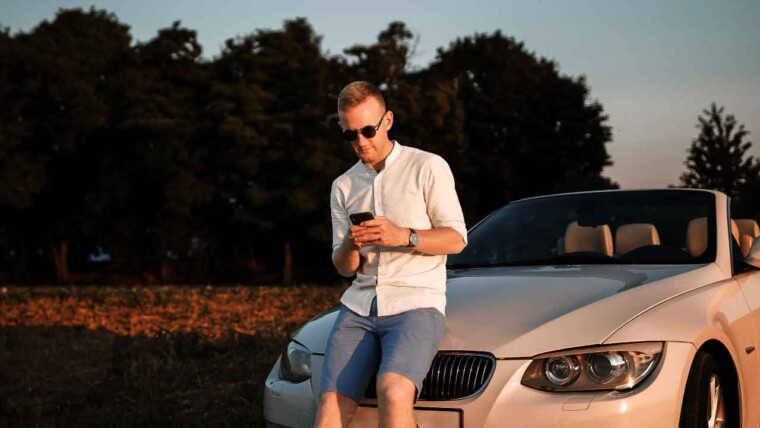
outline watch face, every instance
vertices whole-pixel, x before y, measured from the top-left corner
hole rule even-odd
[[[412,246],[415,246],[419,244],[419,238],[416,232],[417,231],[412,231],[409,239]]]

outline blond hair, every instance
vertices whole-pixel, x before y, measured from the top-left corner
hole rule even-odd
[[[370,97],[374,97],[381,105],[385,110],[385,103],[384,98],[380,90],[374,84],[364,81],[354,81],[345,86],[341,91],[338,97],[338,112],[343,112],[360,104]]]

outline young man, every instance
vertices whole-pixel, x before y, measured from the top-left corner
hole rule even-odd
[[[333,230],[333,263],[344,277],[356,274],[356,278],[341,298],[342,306],[328,340],[322,372],[319,410],[316,419],[316,427],[347,427],[357,408],[370,377],[377,372],[377,393],[380,427],[415,427],[413,407],[442,338],[445,327],[446,254],[460,253],[467,241],[465,223],[454,185],[454,179],[448,164],[438,155],[402,145],[388,139],[388,130],[393,126],[394,114],[387,110],[381,92],[371,83],[354,81],[342,90],[338,99],[338,110],[343,139],[349,143],[359,158],[357,163],[333,182],[331,196],[331,211]],[[356,226],[350,224],[349,214],[371,212],[375,217]]]

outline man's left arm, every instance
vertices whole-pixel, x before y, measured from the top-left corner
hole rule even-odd
[[[439,156],[433,156],[425,167],[423,189],[428,215],[431,221],[432,229],[426,230],[416,230],[420,242],[414,249],[419,252],[434,255],[443,255],[460,253],[467,243],[467,233],[461,207],[456,193],[453,175],[447,163]],[[382,246],[405,246],[409,244],[410,228],[396,226],[390,219],[378,217],[361,224],[369,227],[356,236],[356,242],[363,246],[375,245]]]

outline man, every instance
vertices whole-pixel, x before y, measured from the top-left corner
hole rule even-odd
[[[467,243],[466,230],[451,171],[448,165],[440,156],[391,141],[387,135],[394,122],[393,112],[387,111],[381,92],[371,83],[354,81],[342,90],[338,99],[338,112],[343,139],[349,142],[360,160],[332,183],[331,212],[333,228],[333,264],[344,277],[356,274],[356,278],[341,298],[342,306],[328,340],[322,372],[319,410],[316,419],[316,427],[346,427],[355,413],[370,377],[377,372],[377,394],[380,427],[416,427],[413,406],[419,396],[422,384],[440,344],[445,327],[446,255],[460,252]],[[374,218],[352,227],[348,215],[367,211],[374,214]]]

